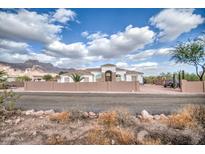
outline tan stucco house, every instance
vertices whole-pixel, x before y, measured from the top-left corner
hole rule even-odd
[[[105,64],[98,68],[90,68],[82,70],[75,70],[61,75],[59,80],[57,81],[61,83],[70,82],[74,82],[71,77],[72,74],[78,74],[85,78],[80,82],[97,82],[116,81],[139,81],[139,83],[143,84],[143,73],[141,72],[133,71],[119,68],[115,65],[111,64]]]

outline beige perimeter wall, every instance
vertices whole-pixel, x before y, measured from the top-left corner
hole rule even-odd
[[[199,92],[200,93],[205,92],[205,81],[192,81],[182,80],[182,84],[181,89],[182,92],[190,92],[195,93]]]
[[[118,82],[89,82],[71,83],[66,83],[48,82],[25,82],[24,87],[25,90],[28,91],[103,91],[122,92],[132,92],[139,91],[139,82],[137,81],[131,81],[129,82],[125,81],[122,81]]]

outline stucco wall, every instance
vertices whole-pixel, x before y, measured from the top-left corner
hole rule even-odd
[[[104,73],[107,71],[109,71],[109,70],[113,72],[116,72],[116,67],[112,66],[105,66],[101,68],[101,72]]]
[[[126,71],[117,71],[116,74],[119,74],[121,77],[121,81],[125,81],[125,77]]]
[[[139,82],[133,82],[122,81],[120,82],[89,82],[71,83],[66,83],[48,82],[25,82],[24,87],[25,90],[28,91],[104,91],[129,92],[139,91]]]
[[[195,93],[199,92],[200,93],[205,92],[205,81],[192,81],[182,80],[181,85],[182,83],[181,87],[181,91],[184,92],[188,92]]]
[[[72,83],[74,82],[72,78],[69,76],[65,76],[61,75],[60,81],[59,79],[58,82],[63,83],[69,83],[67,82]],[[93,75],[83,75],[81,76],[89,79],[88,83],[89,82],[94,82],[94,78]],[[65,78],[68,78],[69,80],[70,81],[65,81]],[[84,82],[84,80],[80,81],[83,82]]]

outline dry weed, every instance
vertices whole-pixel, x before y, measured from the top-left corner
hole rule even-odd
[[[51,115],[49,115],[49,120],[54,121],[60,122],[64,122],[68,121],[70,117],[70,113],[68,112],[63,112],[59,113],[55,113]]]
[[[182,110],[175,114],[174,114],[167,119],[166,121],[170,127],[178,129],[184,129],[186,127],[190,128],[194,128],[197,127],[197,123],[194,119],[195,106],[191,105],[187,105],[189,106],[184,107]]]
[[[160,145],[161,144],[161,140],[159,139],[155,139],[148,137],[149,138],[145,138],[142,142],[141,144],[146,145]]]
[[[118,116],[116,111],[112,111],[114,112],[106,112],[99,114],[98,121],[98,123],[103,125],[106,126],[110,127],[115,126],[119,124],[118,120]]]
[[[134,134],[131,130],[120,128],[113,126],[115,127],[109,127],[111,128],[105,127],[107,128],[102,128],[96,127],[96,128],[89,131],[87,135],[86,140],[88,144],[98,144],[102,145],[113,144],[124,144],[122,145],[129,144],[134,144]]]
[[[111,111],[113,112],[108,112],[100,113],[98,119],[99,124],[100,124],[110,127],[114,126],[118,126],[119,125],[124,127],[128,127],[132,126],[136,124],[135,121],[137,119],[128,112],[120,111]]]

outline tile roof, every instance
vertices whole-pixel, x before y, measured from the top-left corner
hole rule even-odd
[[[75,71],[71,71],[67,73],[62,74],[64,75],[68,75],[69,76],[73,74],[86,75],[93,75],[90,71],[86,70],[73,70]]]
[[[116,65],[112,64],[103,64],[105,65],[101,65],[101,67],[112,66],[116,67]]]
[[[84,70],[74,70],[64,74],[62,75],[70,75],[74,73],[76,73],[82,75],[94,75],[90,72],[101,72],[101,68],[88,68]],[[127,75],[128,74],[137,74],[135,73],[140,74],[144,74],[142,72],[134,71],[125,69],[119,68],[112,64],[104,64],[106,65],[102,65],[101,67],[106,66],[115,66],[116,67],[116,71],[125,71]]]

